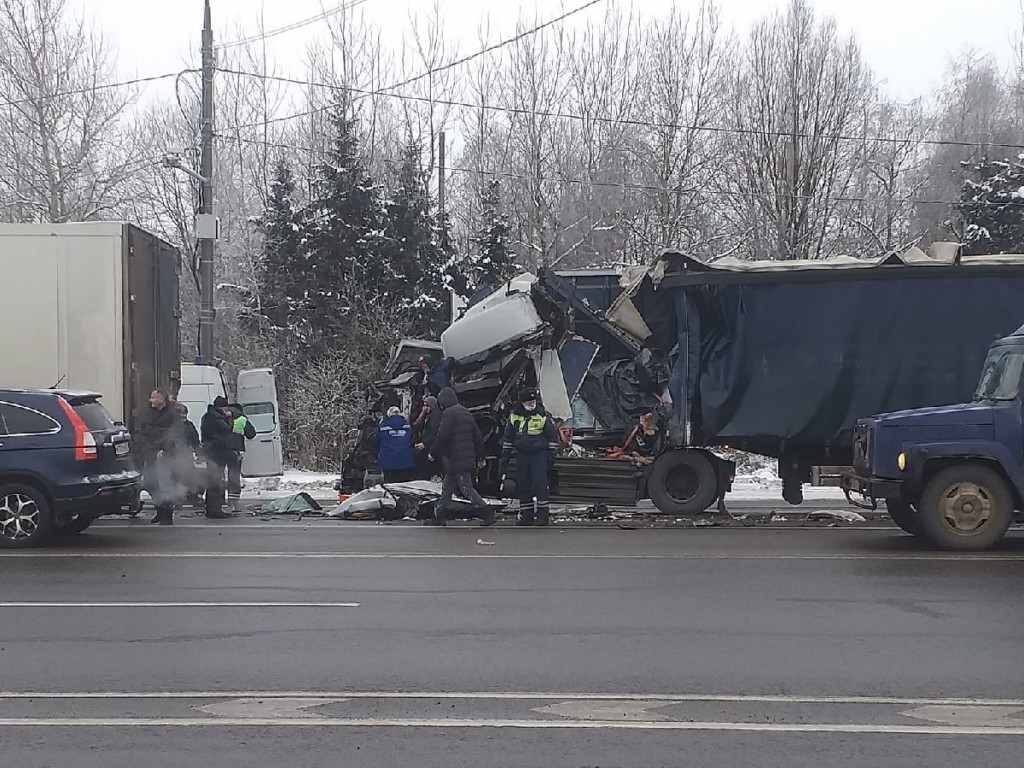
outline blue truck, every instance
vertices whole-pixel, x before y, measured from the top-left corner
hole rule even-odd
[[[858,421],[853,433],[854,469],[841,480],[849,500],[874,509],[883,500],[892,519],[906,531],[942,548],[956,550],[985,550],[1001,541],[1024,502],[1024,394],[1021,374],[1024,367],[1024,326],[1012,334],[998,340],[989,348],[972,401],[960,404],[908,410],[872,416]]]

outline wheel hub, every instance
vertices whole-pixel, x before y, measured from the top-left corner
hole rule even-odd
[[[683,465],[674,468],[668,472],[665,483],[666,490],[673,499],[680,503],[685,503],[693,499],[699,489],[700,481],[696,473],[691,467]]]
[[[949,488],[942,498],[940,504],[940,513],[943,520],[950,528],[959,533],[975,533],[989,521],[992,513],[993,501],[988,489],[973,483],[957,483]]]
[[[23,494],[13,493],[0,498],[0,536],[13,540],[19,540],[27,538],[33,535],[39,526],[39,507],[33,499]]]

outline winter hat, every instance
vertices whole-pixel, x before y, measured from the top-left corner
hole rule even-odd
[[[538,400],[538,393],[536,389],[532,388],[525,388],[520,393],[520,402],[524,403]]]
[[[212,403],[215,408],[223,408],[229,406],[229,402],[226,397],[222,396],[217,396]]]
[[[426,396],[423,401],[425,406],[433,410],[433,409],[437,408],[438,404],[437,398],[433,396]]]
[[[440,408],[443,409],[453,407],[459,404],[458,396],[454,390],[449,387],[446,387],[440,391],[437,398]]]
[[[389,408],[386,415],[390,418],[401,414],[401,410],[397,407],[393,407],[395,406]]]

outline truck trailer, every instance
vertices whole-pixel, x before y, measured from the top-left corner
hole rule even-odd
[[[0,327],[4,328],[0,345],[0,386],[11,388],[61,388],[98,392],[112,416],[132,429],[153,388],[161,387],[175,393],[179,382],[179,252],[171,245],[133,225],[117,222],[86,222],[61,224],[0,224],[0,283],[5,291],[0,307]]]

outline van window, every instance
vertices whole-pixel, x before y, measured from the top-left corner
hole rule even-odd
[[[0,421],[3,425],[4,429],[0,431],[8,435],[29,435],[57,433],[60,429],[60,424],[48,416],[35,410],[9,403],[0,403]]]
[[[269,433],[274,431],[277,426],[277,421],[275,408],[273,403],[252,403],[243,405],[243,411],[253,426],[257,433]]]

